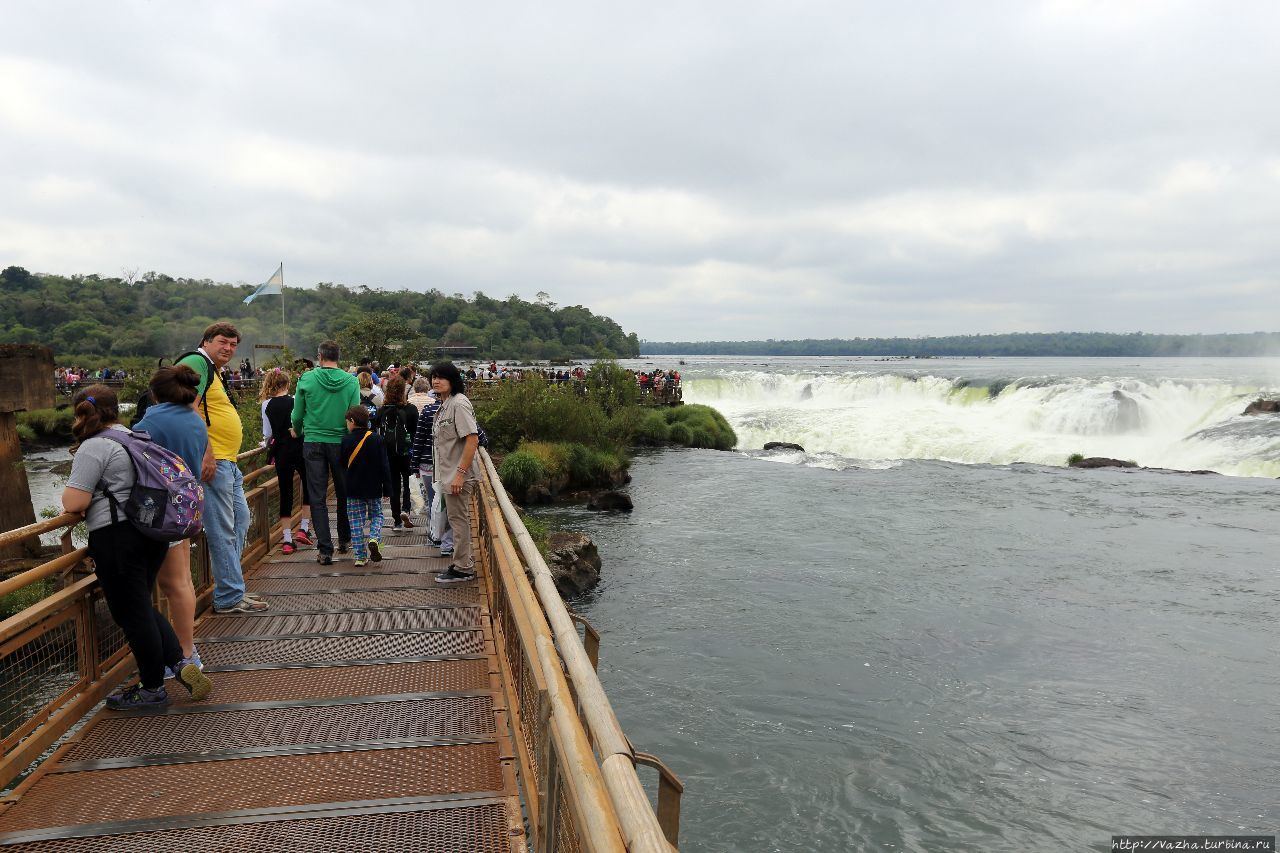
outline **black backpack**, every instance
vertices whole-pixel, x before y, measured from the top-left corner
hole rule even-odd
[[[384,406],[381,412],[381,416],[378,427],[378,431],[387,450],[400,456],[405,456],[409,454],[411,446],[411,440],[403,419],[400,406]]]
[[[130,425],[136,425],[143,417],[147,408],[156,402],[153,392],[148,388],[138,398]],[[194,350],[182,354],[172,361],[175,366],[183,359],[193,355],[200,355],[205,361],[210,373],[210,384],[216,376],[218,380],[231,395],[226,387],[221,374],[209,357],[198,350]],[[211,426],[208,410],[207,397],[208,386],[206,383],[206,393],[201,395],[201,402],[206,426]],[[164,366],[165,359],[161,358],[158,362],[158,368]]]

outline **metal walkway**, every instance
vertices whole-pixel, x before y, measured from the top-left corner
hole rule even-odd
[[[207,615],[196,624],[197,643],[215,689],[206,701],[192,704],[181,687],[170,684],[171,707],[159,711],[99,712],[16,790],[0,817],[0,846],[19,851],[271,851],[299,849],[348,853],[355,851],[512,851],[528,849],[489,607],[477,582],[441,588],[433,579],[448,563],[426,547],[421,526],[401,533],[384,528],[384,561],[356,568],[349,553],[331,567],[316,564],[314,547],[284,557],[276,549],[248,575],[248,588],[270,598],[272,610],[260,615]]]

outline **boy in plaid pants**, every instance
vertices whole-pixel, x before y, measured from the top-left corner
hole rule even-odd
[[[381,438],[369,429],[369,411],[363,405],[353,405],[346,411],[346,426],[348,433],[341,441],[339,458],[346,471],[347,514],[349,518],[356,566],[366,566],[370,558],[376,562],[381,560],[380,542],[383,520],[382,497],[390,495],[392,481],[388,459]]]

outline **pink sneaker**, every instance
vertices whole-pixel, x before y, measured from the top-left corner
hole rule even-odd
[[[291,543],[285,542],[287,543],[283,543],[281,550],[282,554],[286,555],[290,555],[294,553],[295,549]]]
[[[294,534],[294,541],[299,545],[311,546],[313,543],[306,531],[300,530]]]

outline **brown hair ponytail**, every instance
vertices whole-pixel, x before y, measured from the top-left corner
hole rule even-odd
[[[119,414],[118,399],[114,390],[102,384],[95,384],[78,391],[73,400],[75,418],[71,430],[78,446],[82,442],[118,422]]]

